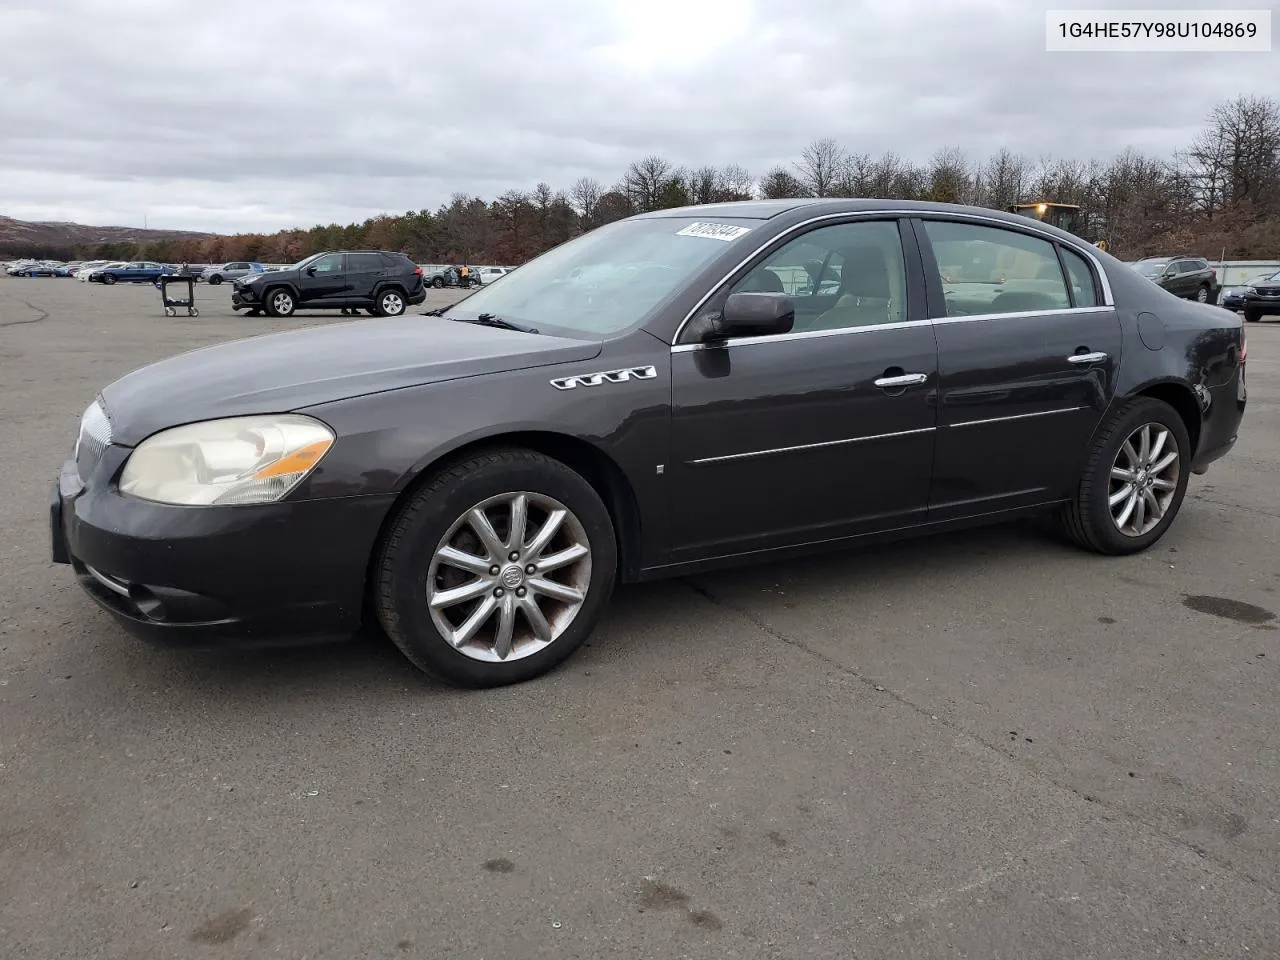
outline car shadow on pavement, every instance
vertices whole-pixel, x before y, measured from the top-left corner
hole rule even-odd
[[[849,549],[817,557],[747,566],[681,578],[626,585],[618,588],[594,636],[551,676],[612,663],[633,663],[632,669],[674,653],[688,654],[709,611],[726,612],[715,605],[723,588],[747,589],[762,597],[790,595],[789,605],[807,598],[849,595],[851,604],[876,597],[882,591],[927,578],[995,561],[1017,564],[1046,553],[1080,554],[1078,548],[1058,540],[1031,521]],[[279,692],[282,688],[313,689],[318,684],[335,692],[344,688],[401,686],[444,695],[456,691],[414,669],[376,624],[368,624],[354,637],[329,643],[223,650],[148,650],[140,656],[170,684],[212,685],[241,699],[257,688]]]

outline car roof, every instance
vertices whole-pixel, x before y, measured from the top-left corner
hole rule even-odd
[[[635,215],[631,219],[719,216],[723,217],[767,220],[790,213],[794,217],[882,211],[902,211],[913,213],[961,214],[1023,226],[1031,221],[1042,231],[1070,238],[1080,244],[1081,238],[1033,218],[985,207],[926,201],[855,198],[794,198],[790,199],[737,201],[662,209]]]

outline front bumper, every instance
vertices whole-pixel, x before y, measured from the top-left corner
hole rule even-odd
[[[232,308],[261,307],[261,302],[256,293],[251,287],[242,287],[238,285],[233,287],[231,295]]]
[[[124,497],[106,483],[82,485],[73,461],[66,462],[50,494],[50,525],[52,561],[70,565],[84,590],[130,632],[149,641],[193,647],[258,645],[347,638],[360,628],[369,558],[392,497],[363,497],[218,508],[175,507]],[[95,475],[114,476],[122,465],[126,451],[110,447]]]
[[[1247,310],[1262,314],[1280,314],[1280,295],[1266,296],[1255,293],[1240,294],[1240,310]]]

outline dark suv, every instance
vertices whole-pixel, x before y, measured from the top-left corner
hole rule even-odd
[[[402,315],[408,306],[422,303],[426,296],[421,269],[405,254],[386,251],[340,251],[317,253],[287,269],[246,276],[236,281],[232,293],[232,310],[246,310],[252,315],[264,312],[277,317],[288,317],[296,310],[334,309],[353,310],[362,308],[375,315],[392,316]]]
[[[1205,258],[1189,257],[1160,257],[1143,259],[1133,264],[1135,270],[1176,296],[1209,304],[1216,304],[1221,290],[1221,285],[1214,270]]]

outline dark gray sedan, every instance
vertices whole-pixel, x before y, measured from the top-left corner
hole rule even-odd
[[[1079,545],[1102,555],[1141,552],[1164,536],[1182,504],[1189,478],[1232,449],[1244,413],[1246,345],[1241,319],[1225,310],[1179,299],[1073,235],[1029,219],[983,209],[898,201],[776,200],[663,210],[610,224],[556,248],[438,315],[369,320],[281,333],[199,350],[143,368],[107,386],[85,411],[75,449],[50,493],[53,554],[100,604],[134,633],[184,644],[252,643],[346,635],[375,620],[418,667],[456,685],[491,686],[534,678],[568,657],[592,632],[615,584],[794,556],[924,532],[1049,513]]]

